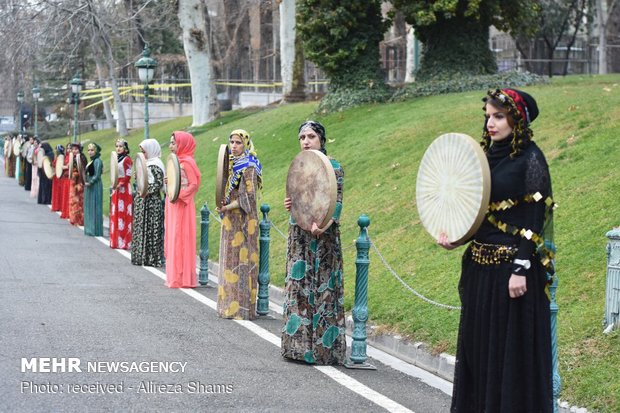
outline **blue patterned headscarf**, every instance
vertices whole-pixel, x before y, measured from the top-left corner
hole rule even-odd
[[[244,170],[249,167],[253,167],[256,171],[258,184],[258,190],[262,189],[262,167],[258,158],[257,158],[255,149],[249,133],[242,129],[232,130],[229,138],[235,135],[239,136],[242,140],[244,145],[244,151],[242,155],[235,157],[229,147],[229,178],[226,189],[225,204],[229,204],[232,191],[238,187]]]

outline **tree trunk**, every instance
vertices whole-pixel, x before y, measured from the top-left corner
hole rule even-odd
[[[599,51],[598,58],[599,74],[607,74],[607,68],[608,64],[607,59],[607,35],[606,37],[607,27],[608,13],[606,0],[597,0],[596,3],[598,27],[598,47]]]
[[[94,53],[93,56],[95,62],[97,73],[101,87],[105,87],[105,83],[103,73],[103,64],[100,56],[98,53]],[[114,127],[114,119],[112,114],[110,105],[109,100],[103,100],[103,111],[106,118],[107,124],[110,128]]]
[[[292,102],[303,101],[305,98],[305,79],[303,47],[299,37],[300,36],[296,36],[296,13],[295,0],[284,0],[279,4],[280,16],[280,47],[281,75],[283,86],[283,102]]]
[[[489,47],[489,24],[475,18],[458,17],[456,16],[448,20],[439,17],[435,25],[418,31],[419,38],[424,44],[424,52],[417,78],[423,80],[434,78],[448,78],[455,74],[468,75],[495,74],[497,70],[495,58]]]
[[[415,43],[416,41],[414,33],[415,33],[414,28],[408,25],[407,24],[406,47],[406,58],[405,83],[410,83],[415,81],[415,76],[414,72],[416,69],[416,56]]]
[[[192,126],[202,125],[214,119],[218,114],[217,96],[214,82],[212,80],[212,72],[210,46],[208,35],[209,29],[209,19],[206,8],[201,0],[179,0],[177,13],[183,34],[183,41],[192,85],[193,119]]]

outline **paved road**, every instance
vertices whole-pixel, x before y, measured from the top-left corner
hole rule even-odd
[[[13,180],[0,174],[0,303],[0,328],[2,332],[0,351],[0,411],[261,411],[330,411],[363,412],[386,411],[446,412],[449,406],[449,395],[416,378],[371,359],[378,371],[350,370],[340,367],[313,367],[283,360],[279,353],[279,333],[283,322],[277,313],[251,323],[219,319],[213,309],[216,290],[212,287],[200,287],[194,290],[172,290],[165,287],[159,271],[131,265],[127,257],[108,247],[99,239],[84,236],[83,232],[36,202]],[[57,358],[56,370],[46,362],[46,358]],[[119,372],[110,372],[116,362],[121,362]]]

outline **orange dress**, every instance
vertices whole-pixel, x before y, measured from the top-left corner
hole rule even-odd
[[[175,140],[177,144],[177,153],[181,168],[181,188],[178,199],[173,204],[167,197],[165,208],[165,229],[164,252],[166,260],[166,286],[173,288],[192,288],[197,286],[196,267],[196,211],[194,198],[200,184],[200,173],[193,158],[195,143],[193,136],[185,132],[174,132]]]

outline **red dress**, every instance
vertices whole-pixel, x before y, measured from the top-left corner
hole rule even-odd
[[[62,175],[60,179],[61,193],[61,213],[60,218],[67,219],[69,218],[70,204],[70,188],[71,184],[70,180],[68,176],[68,169],[64,169]],[[69,156],[67,155],[64,159],[64,165],[68,168]]]
[[[52,192],[51,207],[51,211],[55,212],[56,211],[60,211],[62,206],[62,185],[60,179],[54,174],[52,181]],[[56,171],[56,164],[58,159],[57,157],[52,161],[53,170]]]
[[[110,208],[110,247],[127,250],[131,249],[133,212],[132,209],[133,198],[130,192],[130,182],[132,166],[132,161],[129,156],[125,156],[118,164],[119,170],[119,175],[118,184],[116,188],[112,193]]]

